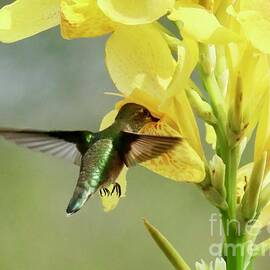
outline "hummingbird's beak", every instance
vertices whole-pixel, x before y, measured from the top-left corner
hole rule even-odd
[[[80,210],[81,208],[81,202],[79,202],[71,201],[68,206],[66,210],[67,217],[68,216],[70,216],[74,214]]]
[[[75,190],[75,191],[72,198],[71,199],[67,208],[66,211],[67,216],[71,216],[72,215],[79,211],[85,203],[89,198],[90,195],[88,191],[79,187],[78,186]]]

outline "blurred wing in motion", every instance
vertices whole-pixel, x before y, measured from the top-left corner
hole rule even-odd
[[[0,135],[7,140],[13,142],[18,145],[28,148],[32,150],[41,152],[49,154],[72,162],[77,165],[80,165],[81,159],[81,155],[89,142],[93,136],[91,132],[87,131],[53,131],[45,132],[47,131],[28,130],[4,129],[0,129]]]
[[[191,147],[186,138],[182,138],[180,142],[176,144],[173,148],[155,158],[146,161],[140,164],[143,166],[158,174],[170,179],[177,181],[184,181],[193,182],[197,183],[202,181],[205,176],[205,166],[203,161],[196,151]],[[181,134],[174,129],[164,120],[161,120],[157,123],[150,123],[146,125],[140,130],[140,134],[150,134],[154,136],[162,136],[177,137],[181,137]]]
[[[132,133],[130,132],[123,132],[123,142],[124,148],[123,155],[123,159],[127,167],[133,166],[137,164],[137,163],[141,163],[150,160],[159,156],[173,149],[176,145],[180,144],[182,140],[180,137],[166,136],[149,135]]]

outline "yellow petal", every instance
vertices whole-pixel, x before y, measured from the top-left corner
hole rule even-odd
[[[136,88],[143,89],[157,95],[167,87],[170,81],[175,68],[175,62],[167,44],[159,30],[152,25],[145,25],[143,26],[121,26],[114,32],[108,41],[106,47],[106,61],[108,70],[113,81],[117,87],[123,94],[128,95]]]
[[[206,142],[211,145],[214,150],[216,149],[216,139],[217,139],[215,131],[213,127],[214,126],[208,125],[210,124],[205,123],[206,137]]]
[[[186,88],[190,78],[191,74],[193,71],[198,61],[199,56],[198,47],[197,43],[185,36],[184,40],[181,45],[178,46],[178,60],[177,65],[175,69],[175,72],[167,90],[168,95],[176,95],[182,91]]]
[[[261,52],[270,54],[270,20],[268,16],[267,20],[261,13],[254,11],[242,11],[244,12],[240,12],[237,18],[241,25],[247,38],[252,44],[255,48],[259,49]]]
[[[267,0],[244,0],[240,1],[240,10],[251,10],[263,12],[266,17],[269,16],[270,16],[270,2]]]
[[[236,17],[240,23],[244,31],[246,36],[250,41],[254,47],[265,53],[270,53],[270,36],[269,38],[270,30],[270,2],[265,0],[247,0],[243,1],[240,1],[240,11]]]
[[[190,78],[191,74],[195,67],[198,61],[198,48],[197,43],[185,36],[184,35],[184,40],[178,47],[178,60],[173,77],[170,83],[166,92],[167,96],[163,100],[160,106],[160,111],[167,115],[169,117],[177,124],[180,134],[186,138],[197,153],[203,158],[203,154],[202,147],[200,141],[199,133],[194,115],[188,100],[186,96],[185,90],[186,88],[195,85],[190,82]]]
[[[150,111],[152,115],[158,118],[166,117],[167,121],[169,121],[172,128],[178,131],[181,136],[185,137],[189,143],[197,152],[201,158],[204,158],[202,147],[200,142],[200,138],[198,129],[195,118],[189,103],[186,96],[186,94],[183,90],[177,97],[167,97],[165,91],[160,97],[139,89],[134,89],[130,95],[120,101],[116,105],[116,109],[119,110],[124,104],[129,103],[135,103],[141,105],[145,107]]]
[[[134,89],[129,96],[119,101],[115,106],[117,110],[121,110],[119,109],[124,105],[128,103],[134,103],[143,106],[149,110],[153,116],[160,118],[163,114],[162,115],[159,111],[158,105],[162,102],[162,98],[157,96],[152,95],[152,94],[142,90],[138,89]]]
[[[259,123],[256,134],[255,148],[254,155],[254,159],[257,159],[256,160],[260,158],[264,151],[270,152],[270,94],[268,91],[263,108],[261,114]],[[269,171],[270,167],[270,162],[269,157],[270,155],[268,153],[268,157],[266,167],[266,171]]]
[[[34,35],[38,33],[53,27],[59,24],[59,18],[60,0],[17,0],[11,4],[3,7],[0,11],[0,41],[2,42],[9,43],[17,41]]]
[[[198,6],[193,5],[192,7],[183,7],[179,6],[178,8],[173,11],[171,15],[169,15],[169,19],[176,21],[183,21],[183,26],[182,30],[194,39],[198,41],[206,43],[219,44],[227,43],[231,41],[238,41],[239,39],[237,35],[229,29],[222,26],[217,19],[214,14],[205,9]]]
[[[86,37],[93,37],[103,35],[112,31],[117,27],[117,24],[113,22],[107,17],[104,14],[97,5],[96,0],[61,0],[61,30],[63,37],[68,39]]]
[[[112,210],[116,207],[119,202],[120,198],[121,198],[125,197],[126,191],[126,187],[127,183],[126,181],[127,167],[124,167],[121,172],[117,179],[116,178],[116,183],[118,183],[121,187],[121,197],[119,198],[117,194],[115,192],[110,196],[105,196],[101,197],[102,204],[105,212],[111,211]],[[107,187],[109,190],[111,192],[113,188],[113,184]]]
[[[133,25],[150,23],[158,19],[162,16],[166,14],[174,5],[175,0],[128,0],[130,1],[124,0],[96,0],[99,6],[108,17],[117,22],[124,24]]]
[[[204,164],[199,156],[188,143],[184,138],[182,142],[172,150],[167,153],[146,162],[142,163],[143,166],[155,172],[160,175],[176,181],[200,182],[204,180],[205,175]],[[168,136],[180,136],[180,134],[169,126],[164,118],[157,123],[151,123],[146,125],[140,132],[141,133],[146,134]]]
[[[110,126],[114,121],[117,115],[118,111],[117,110],[113,110],[111,111],[105,115],[101,122],[100,126],[100,130],[103,130]]]
[[[166,115],[170,119],[175,122],[179,133],[187,140],[189,144],[199,155],[203,160],[204,156],[202,147],[198,128],[193,112],[186,95],[185,91],[181,91],[177,96],[168,98],[160,107],[160,111]]]

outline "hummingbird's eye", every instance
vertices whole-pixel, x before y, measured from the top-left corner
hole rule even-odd
[[[146,117],[150,117],[150,112],[148,110],[144,109],[143,112],[144,116]]]

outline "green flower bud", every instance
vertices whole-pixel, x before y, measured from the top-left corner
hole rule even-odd
[[[211,177],[211,181],[213,186],[221,195],[224,199],[224,201],[226,197],[225,178],[225,165],[223,161],[218,155],[214,155],[214,156],[210,162]]]
[[[192,89],[190,89],[186,91],[189,101],[193,109],[197,114],[197,115],[205,121],[210,124],[215,124],[217,121],[212,109],[210,105],[205,101],[203,101],[199,94],[194,90]]]
[[[220,209],[224,211],[227,210],[228,206],[226,201],[224,197],[212,186],[211,186],[206,189],[203,190],[204,193],[207,199],[215,206]]]
[[[175,269],[184,270],[191,270],[191,269],[181,256],[175,249],[169,241],[152,225],[146,220],[144,220],[144,224],[151,236],[162,251],[175,268]]]

